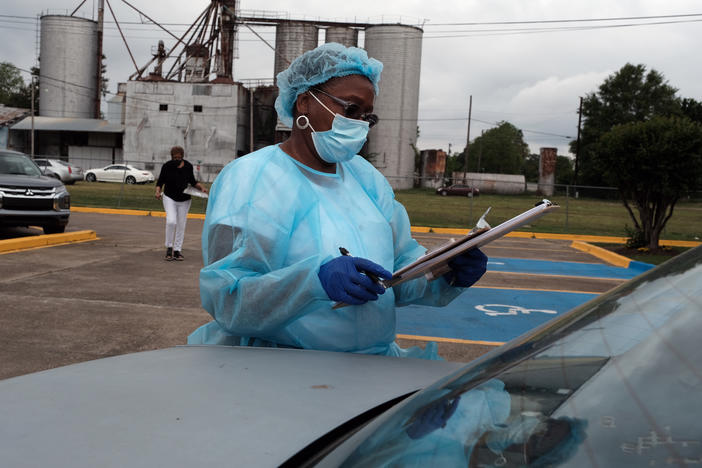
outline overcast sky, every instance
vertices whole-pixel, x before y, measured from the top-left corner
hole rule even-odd
[[[576,137],[579,97],[595,90],[604,79],[628,62],[658,69],[681,96],[702,100],[702,62],[699,50],[702,40],[702,4],[692,0],[451,0],[429,2],[413,0],[354,0],[299,0],[295,2],[276,0],[241,0],[241,9],[286,13],[292,18],[399,22],[424,25],[419,113],[420,149],[438,148],[459,151],[466,145],[469,94],[473,96],[471,139],[505,119],[524,131],[525,139],[534,153],[544,146],[556,146],[561,154],[568,154],[568,142]],[[35,62],[35,20],[10,16],[33,17],[42,12],[69,13],[81,2],[77,0],[3,0],[0,4],[0,59],[28,70]],[[129,0],[153,19],[165,24],[176,34],[182,33],[208,4],[209,0]],[[272,78],[274,54],[265,44],[243,26],[239,38],[240,57],[234,64],[235,79]],[[142,20],[120,0],[110,0],[140,67],[150,60],[151,47],[161,38],[168,39],[152,25],[125,24]],[[113,22],[106,25],[104,48],[111,92],[135,70]],[[585,20],[632,17],[630,20],[536,23],[545,20]],[[92,18],[97,1],[88,0],[78,12]],[[257,32],[274,44],[274,28],[256,27]],[[669,15],[699,15],[693,16],[649,19],[633,18]],[[518,24],[485,24],[494,22],[522,22]]]

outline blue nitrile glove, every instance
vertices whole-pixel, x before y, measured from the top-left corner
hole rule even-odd
[[[451,285],[461,287],[470,287],[481,278],[486,271],[488,257],[478,249],[472,249],[467,252],[453,258],[449,263],[451,270],[443,276]]]
[[[378,295],[385,293],[385,288],[375,282],[363,272],[367,272],[378,277],[385,279],[391,278],[392,274],[379,265],[364,258],[348,256],[340,256],[324,264],[320,268],[318,276],[325,291],[330,299],[353,305],[360,305],[370,301],[377,300]]]
[[[440,428],[445,427],[447,422],[454,413],[460,400],[460,396],[453,399],[442,399],[434,403],[425,410],[406,430],[408,436],[412,439],[418,439],[423,437]]]

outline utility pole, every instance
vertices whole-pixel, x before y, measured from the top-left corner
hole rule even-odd
[[[102,86],[102,69],[103,35],[104,11],[104,0],[99,0],[98,5],[97,43],[97,66],[96,89],[94,109],[94,119],[100,119],[100,110]]]
[[[581,123],[582,113],[583,98],[580,96],[579,113],[578,126],[577,130],[576,149],[575,159],[574,180],[574,184],[577,185],[578,183],[579,158],[580,148]]]
[[[249,152],[252,153],[254,152],[254,89],[249,87],[249,97],[250,101],[249,112],[249,129],[250,133],[249,137],[250,141],[249,148]]]
[[[479,148],[478,163],[477,168],[477,172],[480,173],[481,160],[482,156],[483,145],[483,141],[481,138],[481,142]],[[481,133],[481,137],[484,133],[484,129]]]
[[[465,151],[464,158],[464,179],[466,174],[468,170],[468,158],[469,154],[470,136],[470,131],[472,112],[472,95],[470,95],[469,100],[469,111],[467,131],[467,138]]]
[[[35,77],[33,72],[31,75],[31,138],[30,136],[31,143],[31,149],[30,153],[32,160],[35,155],[35,123],[34,119],[35,109]]]

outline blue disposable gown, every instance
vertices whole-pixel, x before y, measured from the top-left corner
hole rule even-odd
[[[298,162],[276,146],[269,146],[232,162],[223,169],[211,188],[202,238],[204,266],[200,274],[201,305],[215,318],[189,335],[188,343],[292,347],[310,349],[431,358],[437,358],[435,343],[423,351],[418,348],[403,350],[394,343],[396,330],[395,306],[408,304],[445,305],[463,291],[441,279],[431,282],[421,278],[407,282],[388,290],[375,301],[334,310],[318,278],[319,266],[339,255],[339,247],[345,247],[355,256],[367,258],[394,272],[426,252],[411,236],[408,216],[403,206],[396,201],[388,181],[369,163],[359,156],[338,165],[335,174],[318,172]]]

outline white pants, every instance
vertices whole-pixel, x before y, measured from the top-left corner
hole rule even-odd
[[[166,225],[165,246],[168,248],[173,248],[174,251],[181,251],[183,243],[188,211],[191,205],[191,200],[179,202],[175,201],[164,194],[162,197],[164,208],[166,212]]]

